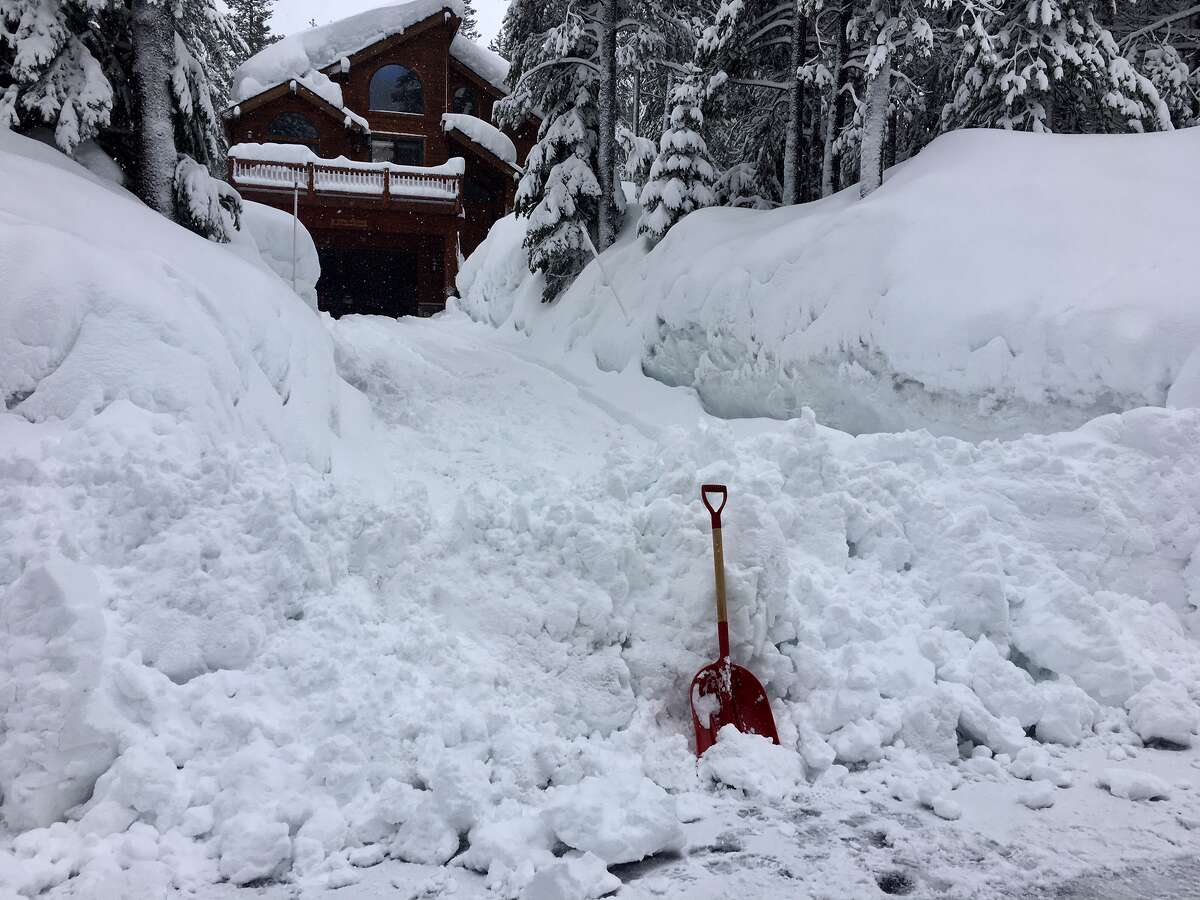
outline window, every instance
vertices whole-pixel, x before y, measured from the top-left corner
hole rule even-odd
[[[371,141],[372,162],[390,162],[402,165],[419,166],[424,164],[424,146],[422,138],[412,137],[397,137],[374,135]]]
[[[452,112],[460,114],[477,115],[477,104],[476,95],[474,89],[468,86],[463,86],[456,89],[452,98]]]
[[[370,88],[370,109],[374,111],[385,111],[421,114],[424,110],[421,83],[416,74],[402,65],[394,64],[385,66],[376,72],[371,81]]]
[[[303,143],[314,147],[319,140],[320,135],[317,129],[309,119],[300,113],[288,111],[280,113],[272,119],[267,129],[269,138],[273,140],[291,143]]]

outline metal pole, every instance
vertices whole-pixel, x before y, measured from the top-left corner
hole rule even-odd
[[[296,291],[296,252],[298,221],[298,205],[299,183],[294,178],[293,187],[294,191],[293,202],[292,254],[292,276],[291,280],[293,293]]]

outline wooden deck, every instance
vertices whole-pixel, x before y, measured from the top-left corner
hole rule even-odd
[[[298,187],[301,202],[327,198],[339,198],[377,209],[406,207],[410,210],[442,215],[457,215],[462,208],[462,177],[430,171],[422,172],[412,169],[399,170],[386,164],[356,163],[352,166],[236,158],[229,157],[229,181],[239,191],[253,193],[292,194]]]

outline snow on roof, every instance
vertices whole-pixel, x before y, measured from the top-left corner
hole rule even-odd
[[[461,17],[465,11],[461,0],[411,0],[362,12],[323,26],[290,35],[262,50],[241,65],[234,74],[233,103],[239,103],[287,81],[341,61],[380,41],[399,34],[416,24],[443,11]],[[504,59],[460,36],[456,36],[451,47],[452,54],[470,69],[501,90],[506,90],[505,83],[509,65]]]
[[[518,166],[516,149],[511,139],[492,124],[472,115],[449,113],[442,115],[443,131],[458,131],[477,144],[483,147],[497,157],[515,167]]]
[[[510,89],[507,82],[510,63],[500,55],[460,35],[456,35],[451,46],[451,54],[460,62],[499,90],[506,92]]]

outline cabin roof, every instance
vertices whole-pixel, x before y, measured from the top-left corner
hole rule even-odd
[[[451,142],[469,150],[491,166],[508,175],[519,175],[522,170],[516,162],[516,149],[511,139],[497,128],[484,120],[469,115],[448,113],[442,116],[442,127],[447,137]]]
[[[329,71],[348,64],[351,58],[376,44],[403,34],[432,19],[461,19],[464,9],[461,0],[411,0],[405,3],[388,5],[353,15],[329,24],[290,35],[265,48],[238,67],[233,78],[233,103],[242,103],[293,79],[299,79],[311,72]],[[455,60],[500,93],[507,92],[508,61],[456,33],[449,52]]]

